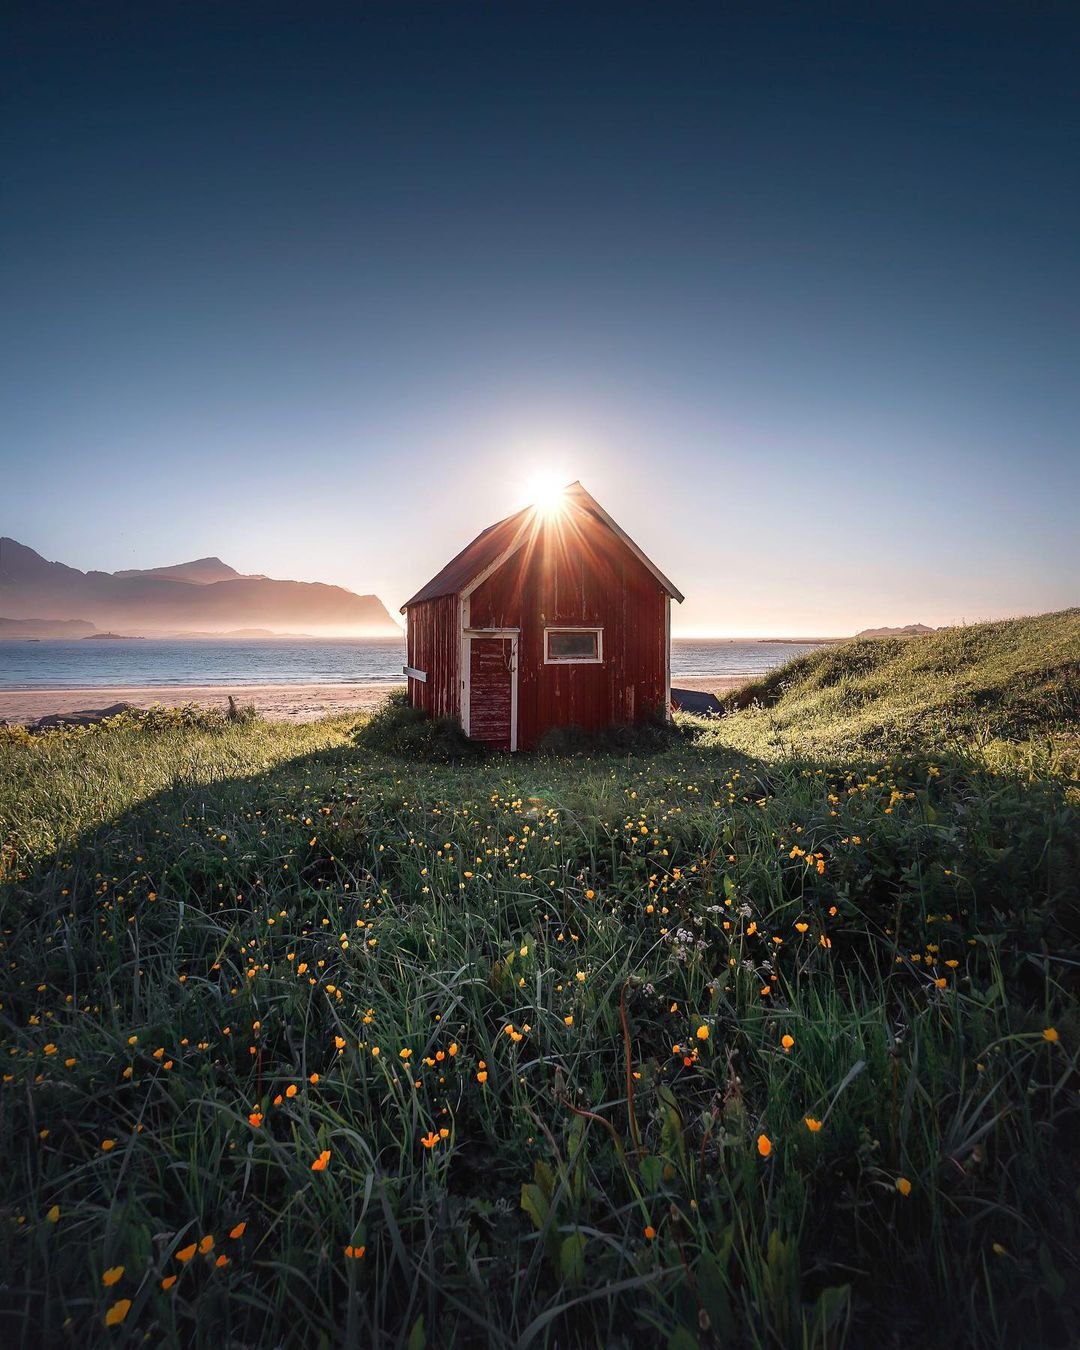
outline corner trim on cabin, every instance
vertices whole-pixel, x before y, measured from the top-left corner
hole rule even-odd
[[[664,636],[665,650],[665,672],[666,688],[664,708],[665,720],[670,724],[673,720],[672,708],[671,663],[671,596],[667,595],[665,599],[665,632]]]
[[[426,682],[428,677],[426,672],[407,665],[403,665],[403,672],[407,677],[422,682]]]

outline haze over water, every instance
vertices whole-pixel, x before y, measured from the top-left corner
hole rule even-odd
[[[404,641],[375,639],[174,640],[0,641],[0,688],[62,688],[142,686],[280,684],[352,684],[401,682],[405,651]],[[672,638],[672,676],[752,678],[812,648],[807,644]]]

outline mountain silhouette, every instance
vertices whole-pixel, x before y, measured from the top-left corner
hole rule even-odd
[[[242,575],[215,556],[170,566],[147,569],[126,569],[110,574],[117,578],[150,577],[179,580],[201,584],[207,584],[219,581],[236,579]]]
[[[78,619],[100,629],[142,633],[194,629],[210,632],[249,627],[302,629],[317,634],[400,636],[401,630],[376,595],[360,595],[338,586],[243,575],[215,557],[159,568],[116,572],[84,571],[46,559],[29,547],[7,537],[0,537],[0,615],[10,619]]]
[[[931,634],[937,630],[920,623],[916,623],[898,627],[884,627],[862,630],[855,635],[858,638],[913,637],[923,636]]]

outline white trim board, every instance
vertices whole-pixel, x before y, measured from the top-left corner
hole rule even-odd
[[[671,699],[671,596],[665,596],[665,634],[664,632],[666,685],[664,711],[665,721],[672,722]]]
[[[471,600],[466,592],[459,597],[458,611],[459,623],[459,666],[461,701],[459,720],[466,736],[470,735],[470,712],[471,672],[467,632],[471,615]]]

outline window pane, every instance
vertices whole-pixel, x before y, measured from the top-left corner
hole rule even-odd
[[[548,653],[550,659],[598,659],[598,633],[590,631],[548,632]]]

